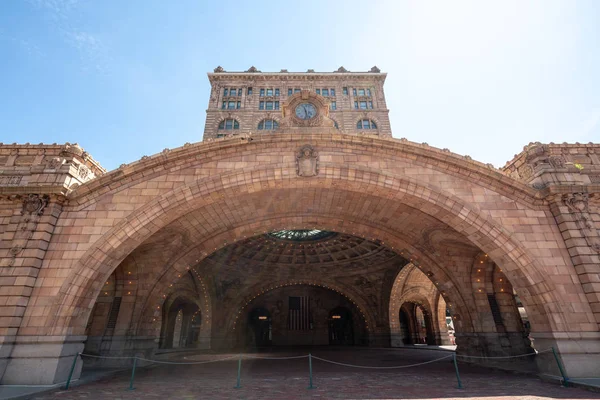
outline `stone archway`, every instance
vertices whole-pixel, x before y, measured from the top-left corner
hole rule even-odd
[[[122,258],[138,245],[143,238],[138,235],[145,232],[146,237],[169,221],[199,207],[205,201],[204,194],[200,192],[190,200],[186,200],[185,193],[192,193],[201,188],[200,186],[180,188],[177,192],[157,199],[137,212],[138,216],[129,218],[98,242],[99,247],[90,250],[80,261],[83,266],[72,279],[62,290],[63,297],[73,290],[72,282],[83,282],[86,286],[82,293],[97,293],[99,284],[118,264]],[[466,204],[462,204],[456,199],[440,195],[423,209],[425,214],[434,215],[459,231],[462,231],[503,267],[508,275],[515,276],[511,281],[518,281],[533,297],[523,296],[524,303],[532,300],[535,295],[553,296],[553,292],[549,290],[551,283],[544,280],[530,256],[499,227],[489,220],[477,215],[476,211]],[[423,197],[423,193],[430,193],[432,189],[416,186],[415,182],[388,177],[387,181],[396,183],[391,185],[384,184],[358,183],[349,179],[345,184],[344,191],[368,192],[376,190],[383,195],[374,197],[374,202],[383,197],[387,200],[417,205],[429,199]],[[207,189],[206,194],[212,193],[215,198],[223,198],[234,195],[240,198],[245,187],[236,186],[218,191]],[[542,325],[542,330],[548,328],[551,323],[543,314],[544,303],[539,298],[537,304],[532,304],[532,308],[537,308],[539,314],[531,317],[539,319],[531,325]],[[203,252],[213,251],[224,245],[209,238],[204,247]],[[401,242],[398,238],[399,233],[393,234],[387,230],[381,237],[387,243]],[[373,233],[374,227],[357,224],[357,230],[368,235]],[[67,315],[64,316],[76,325],[87,322],[86,313],[83,309],[82,322],[78,322]],[[272,226],[271,231],[281,228],[277,222],[275,213],[275,220],[263,225]],[[296,183],[283,181],[281,189],[288,185],[301,192]],[[237,233],[233,225],[228,235],[232,242]],[[243,180],[245,173],[238,177],[230,176],[231,181]],[[306,188],[310,188],[316,183],[326,184],[326,182],[307,182]],[[255,227],[239,233],[254,234]],[[93,280],[85,279],[84,276],[98,276]],[[89,303],[88,298],[82,297],[80,302]],[[375,173],[372,178],[379,181]],[[347,232],[351,227],[343,227]],[[230,225],[228,221],[223,221],[226,225]],[[355,176],[359,171],[352,171]],[[370,181],[368,175],[365,180]],[[167,213],[170,208],[172,214]]]
[[[249,142],[247,138],[226,140],[162,154],[115,172],[81,187],[72,195],[65,221],[90,228],[91,235],[80,238],[75,250],[60,257],[48,256],[48,268],[58,268],[58,263],[71,268],[70,275],[53,286],[35,288],[28,315],[46,300],[53,298],[42,329],[77,344],[80,340],[74,336],[83,333],[92,306],[104,280],[124,259],[141,245],[173,228],[182,229],[181,244],[175,247],[179,254],[168,259],[161,273],[165,283],[155,283],[144,299],[139,316],[157,299],[148,296],[210,254],[240,239],[280,229],[324,229],[377,239],[395,251],[406,251],[406,257],[423,268],[450,305],[463,302],[465,311],[454,315],[458,321],[472,321],[471,299],[464,293],[462,275],[448,272],[462,271],[464,266],[457,257],[450,266],[441,264],[439,250],[458,243],[464,254],[482,250],[505,272],[531,313],[532,330],[554,341],[554,332],[566,332],[573,328],[567,323],[571,310],[562,300],[558,287],[564,287],[564,280],[546,272],[559,264],[564,268],[564,276],[576,276],[568,264],[565,246],[553,239],[533,237],[527,242],[526,228],[545,224],[552,233],[559,232],[550,223],[542,202],[535,198],[534,191],[478,164],[428,148],[392,141],[322,135],[289,135],[285,137],[270,135]],[[317,177],[297,177],[294,154],[306,141],[319,151],[320,162]],[[411,218],[418,218],[431,232],[442,232],[443,239],[436,248],[423,238],[431,236],[406,228],[415,225]],[[560,255],[547,260],[538,250],[552,244]],[[271,159],[273,145],[277,145],[283,155]],[[56,235],[58,243],[69,240],[69,232]],[[508,209],[515,215],[512,219],[498,217]],[[589,305],[581,300],[582,315],[589,311]],[[378,165],[363,160],[359,155],[378,161]],[[343,154],[350,154],[354,161],[350,163]],[[581,287],[568,287],[582,294]],[[585,330],[596,332],[589,323]],[[191,220],[197,225],[190,230]]]

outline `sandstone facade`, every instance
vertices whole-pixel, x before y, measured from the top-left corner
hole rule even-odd
[[[204,141],[165,151],[107,172],[77,145],[0,145],[0,325],[2,383],[50,383],[64,381],[74,357],[83,351],[106,355],[139,354],[149,356],[172,347],[229,348],[248,344],[251,316],[270,318],[277,340],[288,338],[289,297],[310,297],[315,340],[321,345],[334,314],[352,320],[353,344],[380,346],[401,345],[416,332],[404,330],[402,320],[414,321],[417,315],[426,322],[427,342],[446,343],[445,309],[453,320],[459,352],[488,356],[519,354],[532,350],[516,306],[524,304],[536,349],[557,348],[570,376],[600,375],[600,144],[530,144],[502,169],[423,144],[392,138],[383,97],[383,73],[363,73],[359,82],[369,81],[379,108],[367,111],[367,118],[377,120],[378,129],[367,134],[353,130],[361,113],[341,107],[338,119],[323,96],[308,87],[283,100],[286,85],[280,83],[279,129],[272,131],[248,130],[260,121],[262,110],[238,111],[240,129],[217,139],[220,114],[216,83],[229,87],[229,79],[253,77],[253,94],[277,76],[258,72],[226,73],[218,71],[210,75],[213,88]],[[332,232],[327,236],[304,242],[272,236],[281,230]],[[313,103],[319,123],[295,119],[291,105]],[[316,86],[331,86],[329,75],[314,73]],[[546,354],[539,354],[540,368],[551,368]],[[297,74],[299,82],[313,82],[311,73]],[[350,73],[340,72],[341,79],[355,79]],[[297,329],[297,340],[309,340]]]

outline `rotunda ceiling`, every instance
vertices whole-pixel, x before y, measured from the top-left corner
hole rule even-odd
[[[207,258],[212,262],[231,265],[237,262],[255,262],[263,264],[294,265],[340,263],[352,263],[371,264],[375,261],[382,262],[397,256],[397,254],[378,241],[374,241],[351,235],[319,230],[282,230],[249,238],[231,245],[212,254]]]

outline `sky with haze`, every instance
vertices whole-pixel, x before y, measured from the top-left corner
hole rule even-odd
[[[388,74],[385,91],[394,136],[450,150],[501,167],[530,142],[600,142],[600,0],[409,1],[393,0],[300,1],[110,0],[4,0],[0,2],[0,143],[78,143],[108,170],[163,150],[202,140],[210,86],[206,74],[220,64],[228,71],[244,71],[253,65],[263,71],[333,71],[342,66],[351,71],[367,71],[375,65]]]

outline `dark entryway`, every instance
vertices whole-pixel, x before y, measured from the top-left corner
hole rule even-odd
[[[354,345],[354,340],[352,314],[346,307],[337,307],[330,312],[329,317],[329,345]]]
[[[270,313],[265,308],[255,308],[248,314],[249,346],[258,347],[270,346],[272,342],[272,321]]]

